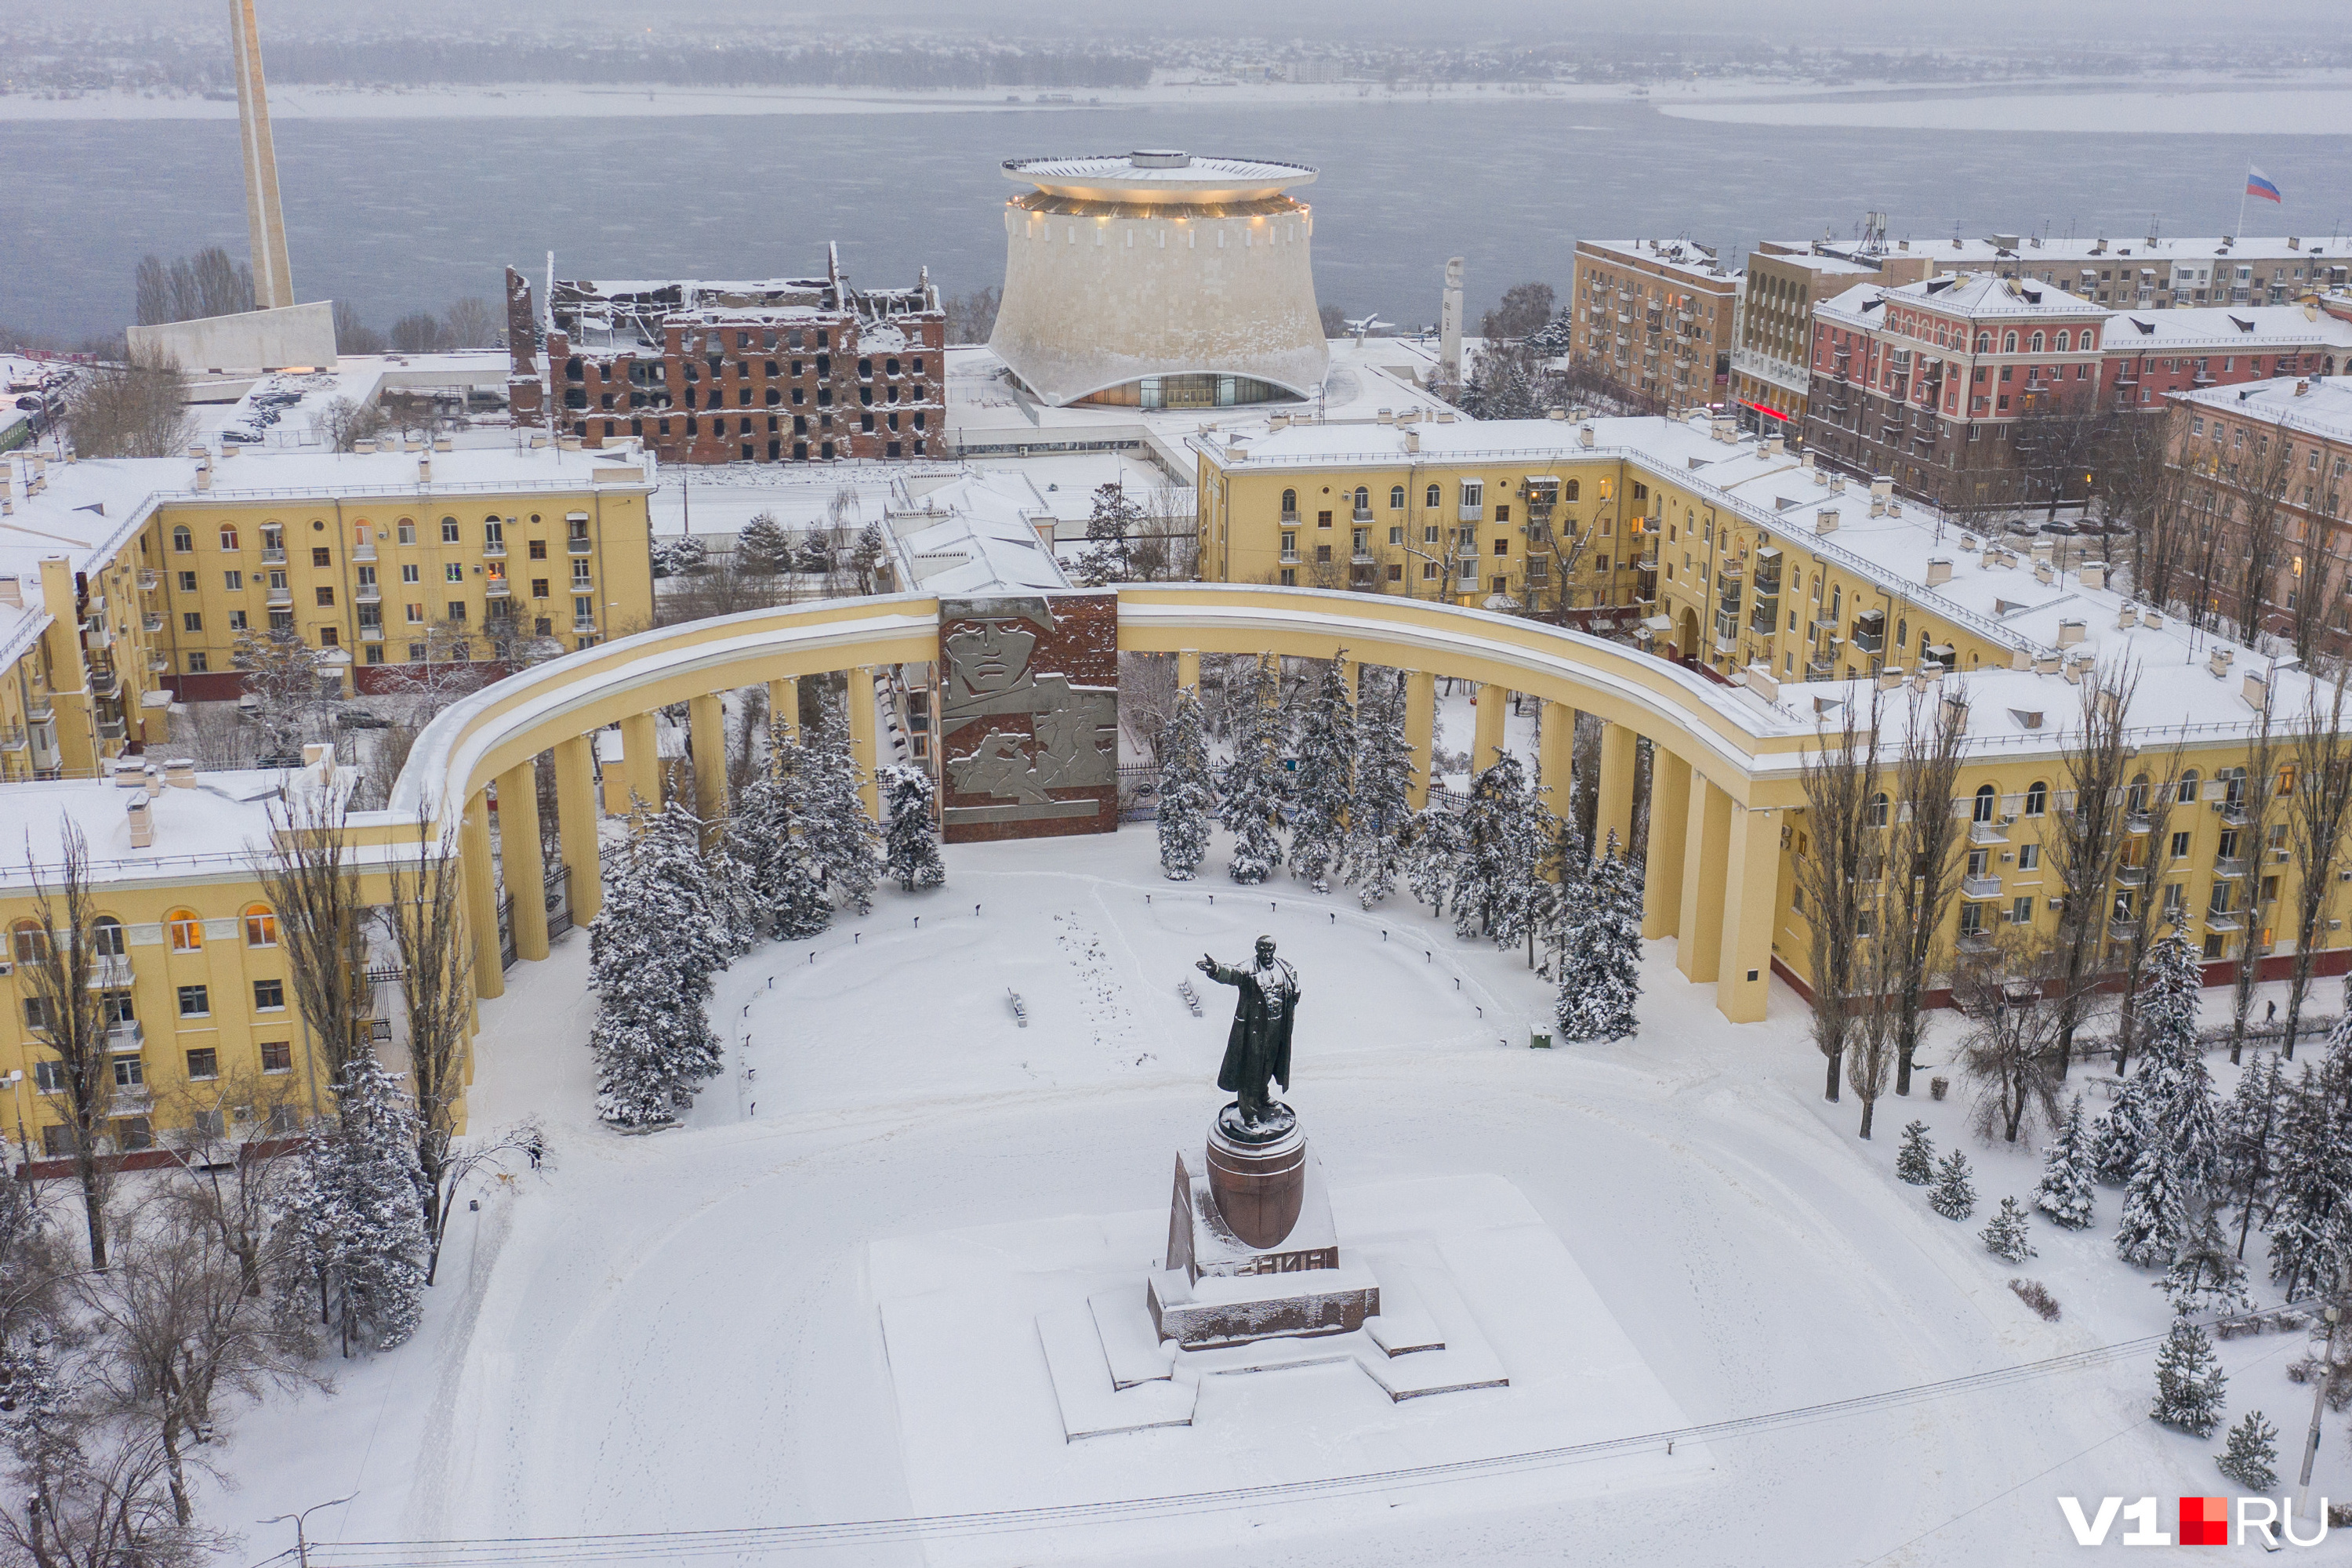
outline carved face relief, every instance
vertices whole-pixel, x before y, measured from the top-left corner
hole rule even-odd
[[[942,639],[951,681],[944,701],[947,717],[984,710],[987,700],[1012,693],[1029,680],[1031,658],[1038,640],[1036,633],[1019,618],[984,620],[963,626]]]

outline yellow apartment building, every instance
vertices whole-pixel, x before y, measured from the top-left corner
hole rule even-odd
[[[8,1079],[8,1139],[32,1161],[65,1156],[66,1104],[53,1056],[33,1036],[37,994],[26,972],[48,939],[37,916],[35,877],[47,887],[52,918],[62,919],[63,831],[69,823],[85,841],[96,926],[92,937],[112,1056],[111,1142],[116,1152],[138,1152],[166,1134],[191,1128],[239,1140],[293,1131],[331,1106],[320,1062],[294,1003],[278,923],[254,866],[271,840],[271,810],[289,777],[278,772],[164,771],[125,762],[113,777],[10,784],[0,796],[12,826],[23,835],[0,858],[0,928],[6,930],[7,1025],[0,1030],[0,1077]]]
[[[0,779],[94,776],[110,759],[166,742],[171,701],[232,700],[240,693],[232,657],[239,633],[289,628],[324,654],[352,690],[378,689],[393,668],[430,658],[499,659],[525,638],[570,652],[652,619],[648,508],[656,465],[637,448],[437,448],[336,454],[248,454],[60,463],[17,456],[7,460],[0,518]]]

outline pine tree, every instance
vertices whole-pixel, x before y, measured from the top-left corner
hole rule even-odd
[[[1465,854],[1462,817],[1442,804],[1433,804],[1413,816],[1409,831],[1406,873],[1409,889],[1416,899],[1429,905],[1433,916],[1444,916],[1448,900],[1457,895]]]
[[[1899,1179],[1910,1184],[1927,1185],[1935,1180],[1934,1152],[1927,1123],[1914,1119],[1905,1129],[1895,1164],[1895,1172]]]
[[[932,817],[933,785],[928,773],[920,768],[896,763],[879,770],[884,803],[890,822],[886,836],[885,871],[907,891],[940,887],[945,882],[945,869]]]
[[[2251,1308],[2244,1265],[2233,1251],[2221,1227],[2216,1205],[2200,1203],[2189,1217],[2165,1279],[2158,1284],[2179,1313],[2236,1313]]]
[[[861,531],[853,552],[851,565],[857,578],[860,592],[867,594],[877,592],[881,585],[885,567],[891,555],[890,546],[878,521],[866,523]]]
[[[2168,1149],[2153,1141],[2144,1145],[2126,1186],[2116,1239],[2116,1254],[2126,1261],[2143,1268],[2169,1265],[2174,1257],[2186,1223],[2188,1196],[2179,1183],[2179,1168]]]
[[[1175,710],[1161,736],[1156,821],[1163,875],[1170,880],[1192,880],[1207,852],[1216,805],[1198,693],[1192,689],[1180,690]]]
[[[2137,1010],[2139,1065],[2102,1121],[2097,1175],[2105,1182],[2127,1182],[2162,1112],[2160,1107],[2178,1094],[2178,1079],[2191,1061],[2202,1062],[2195,1030],[2202,969],[2187,940],[2175,931],[2156,942],[2150,950]]]
[[[2004,1196],[1995,1215],[1980,1236],[1988,1251],[2008,1263],[2018,1264],[2037,1254],[2029,1240],[2030,1228],[2026,1211],[2013,1196]]]
[[[2157,1393],[2149,1418],[2201,1437],[2208,1436],[2220,1422],[2226,1380],[2205,1334],[2189,1317],[2176,1317],[2157,1364]]]
[[[791,541],[772,513],[763,510],[754,515],[737,536],[735,554],[741,569],[757,574],[769,575],[783,571],[792,560],[793,551]]]
[[[2074,1096],[2058,1134],[2045,1156],[2043,1173],[2033,1194],[2033,1205],[2060,1227],[2074,1230],[2087,1228],[2094,1221],[2095,1202],[2091,1135],[2080,1094]]]
[[[1370,909],[1389,898],[1407,863],[1405,842],[1412,815],[1409,798],[1415,773],[1412,751],[1404,729],[1405,678],[1396,671],[1377,698],[1368,693],[1359,710],[1353,798],[1349,806],[1347,837],[1341,871],[1342,880],[1358,887],[1360,907]]]
[[[2226,1451],[2216,1458],[2218,1467],[2223,1475],[2253,1494],[2268,1493],[2276,1484],[2277,1433],[2259,1410],[2250,1411],[2229,1431]]]
[[[1559,955],[1559,972],[1556,1015],[1563,1038],[1572,1041],[1612,1041],[1631,1037],[1637,1027],[1634,1005],[1640,994],[1642,900],[1640,873],[1619,857],[1613,832],[1601,862],[1594,868],[1580,915],[1572,918]]]
[[[782,730],[772,732],[768,767],[743,789],[727,825],[725,844],[735,863],[757,934],[780,940],[800,940],[818,934],[829,927],[833,912],[820,868],[814,864],[799,833],[803,820],[800,784],[806,760],[805,748]]]
[[[1928,1200],[1931,1208],[1942,1216],[1955,1221],[1965,1220],[1974,1213],[1976,1196],[1970,1178],[1970,1168],[1964,1152],[1956,1149],[1937,1163],[1936,1182],[1930,1191]]]
[[[1099,486],[1092,495],[1092,511],[1087,527],[1087,544],[1076,564],[1078,577],[1091,586],[1130,581],[1133,572],[1131,536],[1144,521],[1143,508],[1127,496],[1123,485],[1114,480]]]
[[[598,1111],[603,1120],[626,1127],[666,1121],[692,1102],[698,1085],[720,1071],[721,1052],[704,1009],[724,952],[696,847],[699,826],[677,802],[661,812],[646,815],[637,832],[608,867],[604,904],[591,930],[591,981],[600,1002],[589,1041],[598,1062]]]
[[[1538,868],[1546,855],[1549,838],[1540,804],[1530,787],[1523,763],[1507,752],[1474,780],[1470,805],[1460,819],[1461,854],[1454,899],[1456,934],[1465,939],[1480,934],[1493,939],[1498,946],[1512,946],[1526,938],[1537,904]]]
[[[1324,668],[1299,722],[1293,750],[1297,764],[1291,812],[1290,875],[1320,891],[1328,890],[1328,874],[1344,854],[1349,820],[1356,795],[1354,773],[1358,749],[1356,704],[1344,677],[1344,648]]]
[[[2346,1109],[2352,1100],[2352,1008],[2337,1025],[2329,1054],[2315,1070],[2308,1061],[2281,1115],[2275,1184],[2277,1198],[2269,1218],[2272,1228],[2270,1279],[2291,1295],[2333,1284],[2352,1255],[2352,1119]]]
[[[880,831],[866,815],[860,787],[861,783],[843,707],[828,697],[814,736],[806,742],[800,768],[802,816],[801,837],[812,862],[835,902],[863,915],[870,911],[872,891],[877,879]],[[871,693],[858,690],[854,681],[848,700],[871,701]]]
[[[414,1335],[421,1316],[427,1242],[421,1200],[423,1175],[416,1161],[416,1119],[397,1079],[370,1055],[353,1058],[336,1085],[336,1119],[311,1133],[293,1163],[279,1201],[278,1224],[293,1256],[304,1261],[307,1287],[316,1286],[324,1320],[339,1331],[346,1355],[354,1344],[375,1350],[391,1350]]]
[[[2253,1226],[2255,1214],[2272,1201],[2276,1190],[2273,1152],[2283,1107],[2289,1097],[2278,1052],[2259,1053],[2241,1074],[2235,1091],[2221,1116],[2222,1149],[2216,1190],[2228,1195],[2238,1208],[2241,1242]]]
[[[1279,775],[1278,734],[1263,668],[1253,660],[1246,679],[1228,681],[1229,733],[1232,753],[1218,791],[1221,820],[1234,838],[1228,876],[1241,885],[1263,884],[1282,863],[1282,847],[1277,828],[1283,791]]]

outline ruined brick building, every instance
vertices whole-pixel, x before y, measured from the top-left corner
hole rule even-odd
[[[836,248],[829,247],[825,277],[754,281],[553,280],[546,348],[546,405],[527,410],[528,397],[513,398],[516,423],[540,426],[551,416],[559,431],[592,446],[635,437],[667,461],[706,463],[913,458],[939,453],[943,437],[945,316],[927,269],[914,289],[860,289],[843,277]],[[540,367],[525,338],[510,332],[517,377],[540,382]],[[529,285],[509,270],[509,301],[528,311]]]

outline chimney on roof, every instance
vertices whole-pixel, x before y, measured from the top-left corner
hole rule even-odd
[[[131,846],[134,848],[152,847],[154,842],[153,815],[150,799],[143,793],[128,803],[127,816]]]
[[[2213,649],[2209,658],[2209,670],[2216,679],[2224,678],[2233,660],[2233,650],[2225,647]]]
[[[2084,562],[2080,564],[2079,573],[2084,586],[2103,591],[2106,586],[2107,563],[2104,562]]]
[[[166,760],[163,779],[168,787],[190,789],[196,787],[196,765],[194,760],[183,757]]]
[[[1950,559],[1943,557],[1930,557],[1927,563],[1926,585],[1937,586],[1950,582],[1953,574],[1953,563]]]

